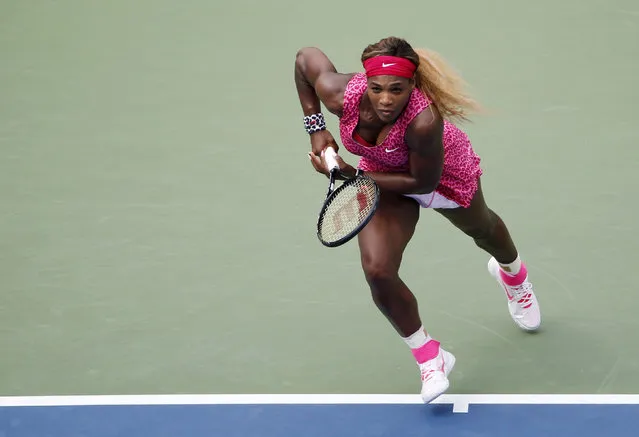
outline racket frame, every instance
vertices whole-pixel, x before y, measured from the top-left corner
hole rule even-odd
[[[335,158],[336,154],[335,150],[331,146],[325,150],[325,159],[329,173],[329,186],[325,201],[321,208],[317,223],[317,237],[322,244],[327,247],[336,247],[344,244],[353,238],[370,222],[376,211],[379,203],[380,193],[378,185],[367,176],[360,173],[360,169],[357,169],[355,176],[346,179],[342,185],[335,189],[336,174],[340,173],[339,166]],[[321,236],[320,229],[320,225],[327,210],[333,199],[343,190],[347,188],[351,185],[356,184],[358,180],[364,178],[370,180],[375,188],[375,196],[371,211],[364,221],[358,225],[355,229],[343,237],[335,241],[326,241]]]

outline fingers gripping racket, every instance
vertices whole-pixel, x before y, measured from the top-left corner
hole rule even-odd
[[[325,150],[325,159],[329,172],[329,186],[324,203],[320,212],[317,225],[317,237],[323,245],[330,247],[340,246],[352,239],[363,229],[373,216],[379,203],[379,186],[369,177],[362,174],[358,170],[356,176],[348,179],[335,189],[336,176],[340,172],[334,148],[330,147]]]

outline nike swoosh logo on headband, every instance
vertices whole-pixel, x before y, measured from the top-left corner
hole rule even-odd
[[[396,63],[392,63],[386,64],[387,63],[382,63],[382,67],[384,68],[396,65]]]

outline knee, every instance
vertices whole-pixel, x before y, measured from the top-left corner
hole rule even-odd
[[[398,269],[395,263],[385,257],[381,257],[372,255],[364,255],[362,258],[362,266],[366,280],[374,293],[379,292],[383,292],[386,284],[392,283],[398,276]]]
[[[491,238],[503,223],[499,217],[491,211],[489,211],[485,218],[463,228],[462,231],[476,241],[483,241]]]

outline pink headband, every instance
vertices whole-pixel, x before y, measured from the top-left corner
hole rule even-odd
[[[390,56],[377,56],[367,59],[363,64],[368,78],[381,75],[390,75],[408,78],[412,78],[417,67],[412,62],[405,58]]]

